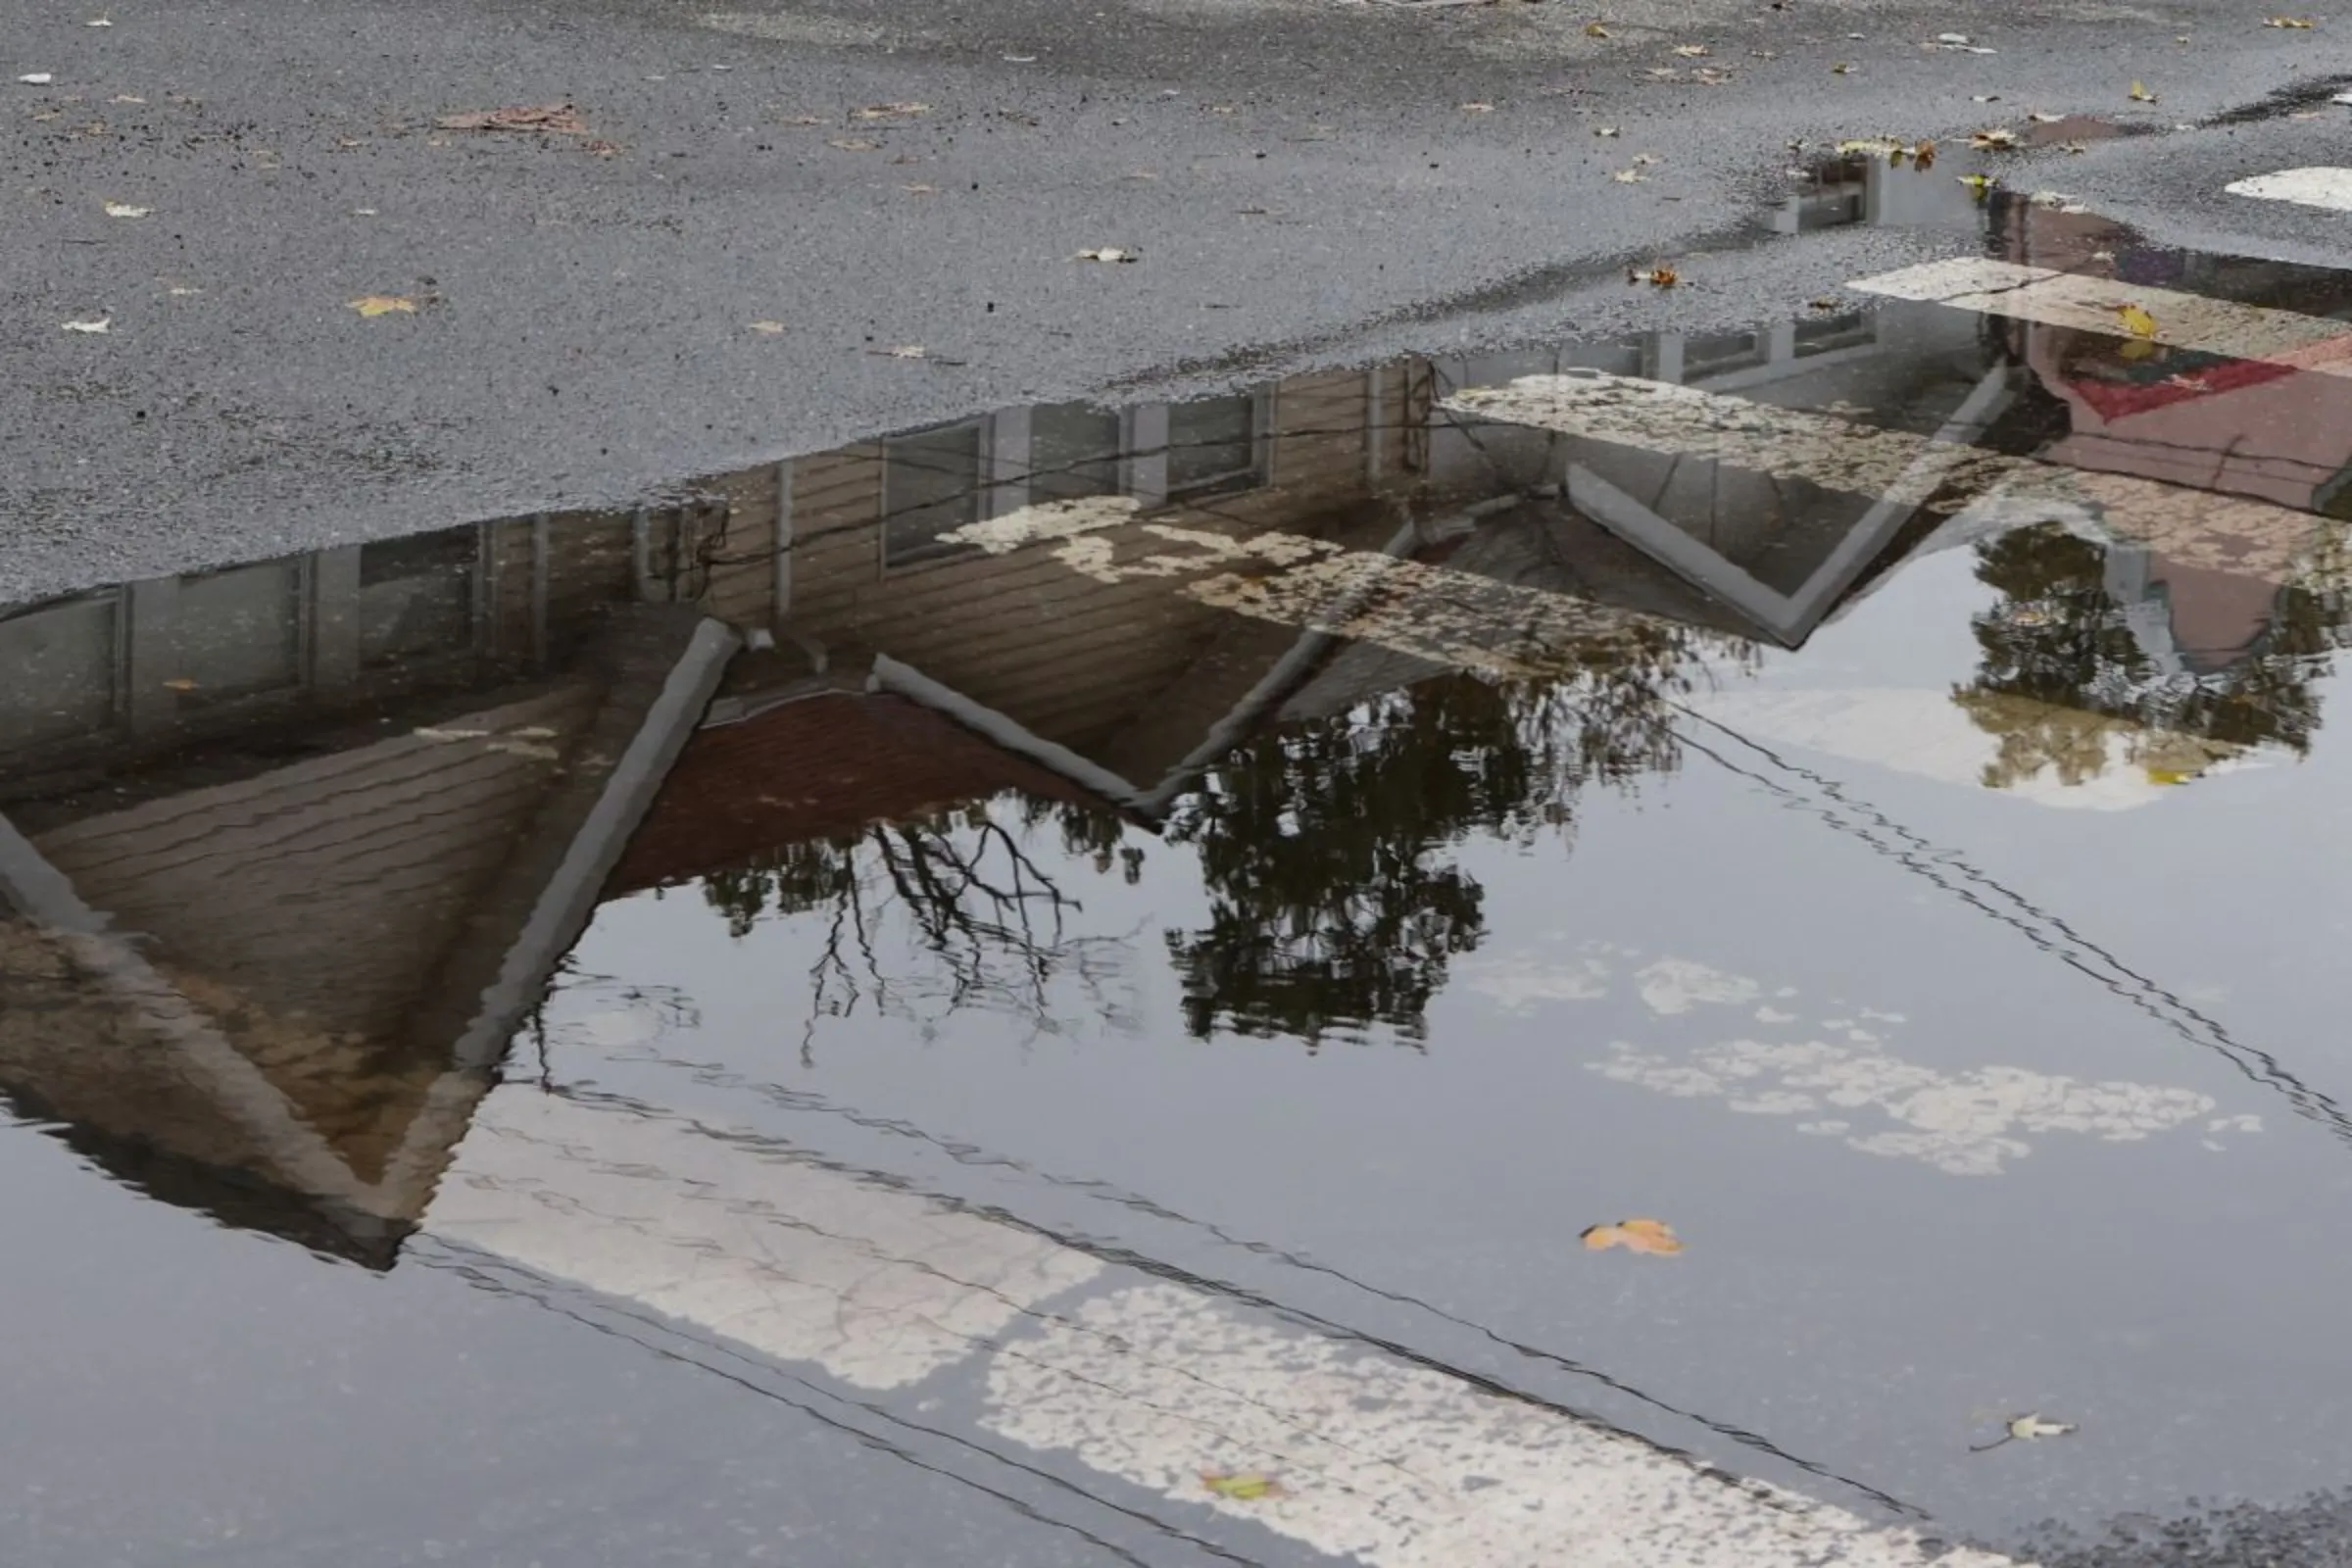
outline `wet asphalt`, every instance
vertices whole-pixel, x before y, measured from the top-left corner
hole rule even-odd
[[[2197,123],[2352,70],[2340,38],[2202,6],[1977,7],[1696,4],[1592,21],[1553,3],[1411,11],[1384,5],[1127,3],[1080,18],[1055,5],[943,9],[411,3],[190,5],[68,9],[15,5],[6,18],[0,291],[13,371],[0,391],[8,596],[544,507],[627,501],[693,474],[1021,400],[1219,380],[1406,349],[1740,319],[1960,241],[1933,233],[1875,230],[1865,257],[1842,245],[1756,246],[1755,209],[1785,190],[1790,140],[1947,136],[2032,110],[2098,115],[2141,129]],[[2110,146],[2021,176],[2112,201],[2112,216],[2314,259],[2328,253],[2341,220],[2221,197],[2218,184],[2251,162],[2325,163],[2343,132],[2335,111]],[[582,135],[435,130],[439,116],[559,101],[577,106]],[[1687,281],[1671,298],[1626,292],[1622,266],[1676,261]],[[362,320],[346,302],[374,294],[416,300],[418,313]],[[1990,56],[1921,46],[1957,25]],[[1102,245],[1141,253],[1133,267],[1073,262]],[[858,110],[912,102],[923,112],[859,120]]]

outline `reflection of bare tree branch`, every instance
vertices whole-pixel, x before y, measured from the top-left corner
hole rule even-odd
[[[1082,907],[1040,863],[1032,848],[1035,832],[1050,820],[1059,826],[1066,850],[1091,853],[1099,870],[1107,871],[1114,850],[1134,877],[1141,852],[1122,844],[1123,826],[1056,803],[1041,812],[1033,802],[1016,816],[1009,802],[874,825],[841,838],[787,846],[761,863],[707,879],[704,892],[741,937],[763,917],[830,909],[822,946],[810,969],[811,1008],[802,1036],[803,1060],[812,1060],[815,1033],[822,1019],[848,1017],[869,998],[878,1011],[917,1021],[928,1034],[947,1014],[973,1007],[1023,1017],[1036,1033],[1059,1033],[1066,1025],[1054,1015],[1058,995],[1073,987],[1089,1022],[1130,1020],[1133,1008],[1112,994],[1131,986],[1126,939],[1070,936],[1067,914]],[[911,969],[893,970],[883,957],[905,952],[920,959]]]

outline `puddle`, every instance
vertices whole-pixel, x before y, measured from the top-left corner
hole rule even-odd
[[[424,1547],[354,1479],[398,1473],[475,1559],[566,1538],[546,1513],[482,1503],[455,1465],[539,1448],[600,1482],[623,1465],[612,1423],[684,1445],[658,1477],[696,1505],[764,1522],[785,1506],[711,1447],[848,1424],[915,1454],[966,1413],[956,1469],[1136,1562],[1275,1533],[1417,1563],[1414,1530],[1250,1506],[1306,1481],[1198,1488],[1281,1455],[1199,1453],[1149,1421],[1106,1427],[1050,1372],[1057,1356],[1102,1385],[1102,1323],[1300,1399],[1285,1364],[1461,1427],[1487,1418],[1452,1388],[1289,1352],[1218,1315],[1251,1300],[1516,1394],[1853,1511],[1997,1544],[2047,1516],[2089,1535],[2209,1495],[2285,1502],[2328,1482],[2352,1377],[2328,1304],[2352,1282],[2308,1214],[2346,1179],[2351,1081],[2325,985],[2346,934],[2335,735],[2352,496],[2352,276],[2157,248],[2065,204],[1972,192],[1950,154],[1926,172],[1870,158],[1824,165],[1773,221],[1983,224],[1984,258],[1858,279],[1836,299],[1749,328],[1313,372],[1197,403],[1014,408],[698,481],[636,511],[527,516],[105,589],[0,612],[0,1071],[24,1191],[6,1239],[56,1279],[5,1310],[89,1366],[127,1340],[153,1406],[124,1516],[77,1482],[118,1459],[129,1411],[63,1375],[51,1394],[93,1413],[0,1448],[55,1493],[39,1523],[64,1561],[254,1538],[253,1561],[298,1561],[372,1519],[379,1562]],[[273,1392],[286,1358],[395,1414],[332,1459]],[[1669,1217],[1688,1250],[1672,1262],[1588,1254],[1578,1232],[1627,1212]],[[1985,1425],[2032,1408],[2081,1432],[1973,1456]],[[1530,1509],[1550,1494],[1516,1470],[1460,1481]],[[257,1455],[218,1512],[210,1451]],[[906,1516],[929,1530],[966,1504],[921,1492]],[[902,1483],[852,1467],[839,1486],[877,1498]],[[485,1334],[509,1366],[439,1348]],[[1041,1321],[1052,1356],[1003,1359]]]

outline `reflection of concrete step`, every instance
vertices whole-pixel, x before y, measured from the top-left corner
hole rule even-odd
[[[923,1394],[924,1418],[999,1452],[1006,1443],[1075,1462],[1102,1485],[1158,1494],[1152,1508],[1197,1538],[1213,1512],[1369,1568],[1462,1568],[1466,1565],[1780,1568],[1833,1561],[1862,1568],[1994,1568],[2008,1559],[1969,1550],[1940,1555],[1911,1531],[1874,1527],[1852,1513],[1724,1476],[1636,1439],[1413,1362],[1310,1332],[1197,1289],[1117,1267],[1042,1235],[822,1166],[784,1148],[619,1103],[581,1102],[517,1085],[492,1094],[436,1197],[426,1228],[444,1239],[650,1308],[702,1333],[869,1390]],[[958,1413],[956,1391],[978,1383],[982,1402]]]

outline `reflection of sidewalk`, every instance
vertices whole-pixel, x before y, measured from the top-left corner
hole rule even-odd
[[[1329,1554],[1384,1568],[1615,1563],[1758,1568],[1823,1562],[1988,1568],[2008,1560],[1969,1550],[1939,1556],[1912,1531],[1874,1528],[1856,1515],[1718,1473],[1544,1404],[1490,1392],[1442,1371],[1311,1333],[1188,1286],[1118,1267],[1036,1233],[824,1167],[789,1151],[687,1121],[509,1085],[487,1099],[425,1222],[441,1238],[654,1308],[702,1332],[870,1390],[939,1389],[926,1420],[1076,1461],[1101,1482],[1143,1489],[1179,1519],[1212,1509]],[[958,1368],[981,1380],[985,1402],[958,1423],[954,1412]],[[1202,1478],[1242,1478],[1219,1491]]]

